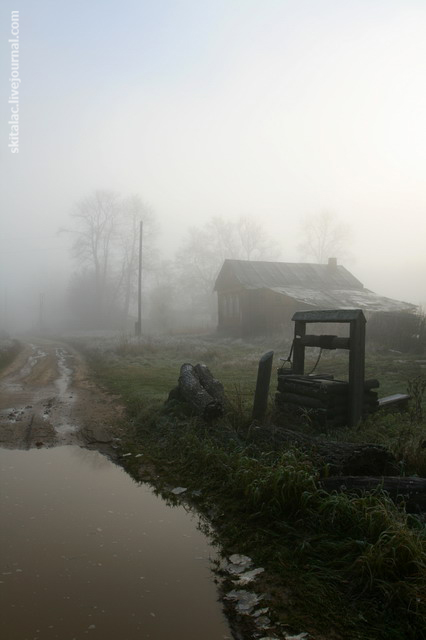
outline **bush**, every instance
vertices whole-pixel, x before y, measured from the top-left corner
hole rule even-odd
[[[412,352],[423,353],[426,346],[426,318],[424,314],[420,313],[416,314],[412,313],[396,312],[377,312],[369,319],[367,327],[367,334],[368,340],[377,344],[390,348],[405,352]]]
[[[21,344],[17,340],[5,339],[0,339],[0,369],[4,368],[11,362],[12,362],[19,352],[21,348]]]

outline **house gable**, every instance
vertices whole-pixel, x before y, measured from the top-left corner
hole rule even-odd
[[[363,284],[341,265],[332,265],[301,263],[291,263],[236,260],[225,260],[215,284],[215,290],[220,291],[231,288],[258,289],[264,288],[272,289],[290,285],[315,289],[323,288],[330,289],[364,289]]]
[[[216,280],[214,290],[218,292],[219,330],[235,334],[248,335],[259,333],[273,333],[288,323],[291,316],[297,310],[318,308],[339,309],[357,307],[371,312],[384,311],[394,311],[415,312],[415,305],[382,297],[364,288],[363,284],[344,267],[336,264],[336,260],[330,260],[328,264],[288,263],[259,261],[225,260]]]

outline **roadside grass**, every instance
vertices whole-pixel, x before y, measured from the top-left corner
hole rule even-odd
[[[361,496],[323,492],[318,482],[320,470],[298,449],[273,446],[274,416],[273,406],[274,380],[271,391],[271,409],[263,424],[253,423],[250,416],[259,357],[273,346],[262,342],[250,344],[229,341],[188,339],[163,341],[140,341],[132,346],[132,340],[83,346],[98,382],[122,398],[128,407],[129,428],[122,452],[143,453],[144,466],[133,456],[126,457],[123,463],[136,480],[147,480],[172,501],[168,486],[186,486],[193,501],[211,524],[210,532],[226,554],[245,553],[253,558],[257,566],[266,567],[268,576],[256,582],[268,592],[277,622],[294,631],[308,631],[315,636],[348,640],[426,639],[426,531],[422,519],[407,514],[379,489]],[[385,444],[398,456],[402,473],[426,475],[424,396],[418,391],[417,411],[404,414],[375,414],[355,430],[342,429],[322,434],[325,438]],[[176,385],[182,362],[204,362],[222,383],[231,402],[229,415],[209,426],[184,413],[172,415],[165,413],[164,404],[170,390]],[[379,378],[381,395],[405,391],[412,380],[423,380],[424,372],[420,358],[371,351],[367,353],[366,377]],[[319,370],[344,378],[347,365],[346,355],[332,352],[323,358]],[[296,427],[316,434],[314,425],[301,423]],[[314,353],[307,361],[307,369],[317,361]]]
[[[173,420],[160,414],[150,423],[142,414],[134,423],[134,434],[125,445],[126,451],[131,446],[154,464],[159,477],[157,487],[178,485],[187,487],[189,492],[202,492],[197,501],[199,509],[209,517],[214,527],[213,534],[225,553],[246,553],[275,577],[276,592],[272,604],[280,623],[293,629],[325,634],[332,626],[335,637],[351,639],[400,638],[424,639],[426,615],[426,538],[423,523],[398,508],[379,490],[360,497],[326,493],[318,487],[318,471],[304,454],[294,449],[270,452],[259,448],[249,431],[236,433],[226,422],[207,427],[194,420]],[[139,464],[126,457],[126,465],[136,479],[141,479]],[[283,589],[291,591],[290,601],[283,606],[280,602]]]
[[[7,367],[16,357],[20,351],[22,347],[18,340],[13,340],[5,339],[0,341],[0,371]]]

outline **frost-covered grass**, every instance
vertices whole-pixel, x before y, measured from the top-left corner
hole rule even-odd
[[[93,338],[73,340],[74,345],[83,349],[97,371],[102,367],[102,376],[114,389],[116,393],[124,393],[131,404],[140,402],[153,401],[160,404],[165,401],[171,389],[176,386],[181,365],[186,362],[194,364],[201,362],[207,365],[213,373],[224,384],[226,392],[233,396],[237,392],[248,403],[252,401],[256,380],[258,360],[270,347],[266,341],[248,343],[238,340],[197,337],[137,338],[121,335],[108,338]]]
[[[140,338],[123,334],[117,334],[111,336],[79,338],[76,344],[84,349],[92,360],[102,362],[103,375],[118,393],[124,392],[129,398],[129,392],[139,398],[163,402],[172,388],[176,385],[181,365],[185,362],[206,364],[212,372],[223,384],[228,395],[248,405],[252,404],[256,381],[258,361],[265,352],[274,350],[274,366],[271,387],[271,408],[276,386],[276,370],[289,355],[290,345],[288,340],[261,338],[250,342],[213,336],[187,336]],[[377,378],[380,383],[379,396],[402,392],[406,392],[411,381],[426,379],[426,361],[415,355],[405,355],[385,350],[379,351],[369,348],[366,355],[366,378]],[[348,352],[340,351],[323,351],[316,373],[332,373],[337,379],[348,379]],[[319,353],[317,349],[307,350],[305,372],[310,372],[315,365]],[[423,412],[426,416],[426,394],[420,401]]]

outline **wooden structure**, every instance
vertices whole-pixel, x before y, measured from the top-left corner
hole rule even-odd
[[[293,361],[291,369],[279,369],[278,374],[278,390],[275,403],[279,406],[293,405],[314,411],[319,419],[331,426],[357,426],[361,420],[379,409],[403,410],[407,408],[410,395],[399,393],[384,397],[379,399],[376,390],[380,385],[377,379],[365,380],[365,331],[366,319],[361,309],[343,309],[341,310],[324,310],[296,312],[293,317],[294,322]],[[318,347],[322,349],[347,349],[349,353],[349,382],[336,380],[330,375],[305,375],[305,347]],[[306,325],[312,323],[324,323],[349,324],[349,337],[340,337],[336,335],[314,335],[306,333]]]
[[[239,260],[225,260],[216,280],[214,289],[218,296],[218,333],[237,336],[267,335],[284,332],[291,324],[291,318],[296,311],[303,310],[357,308],[362,309],[370,314],[379,311],[415,312],[416,306],[379,296],[366,289],[360,281],[334,259],[330,258],[328,264],[293,263]]]
[[[364,379],[365,357],[365,317],[361,309],[346,309],[342,310],[321,310],[296,312],[292,318],[294,322],[293,363],[290,375],[285,373],[278,378],[278,403],[289,403],[318,410],[333,425],[347,424],[352,427],[357,425],[365,414],[378,407],[377,395],[372,389],[379,386],[378,381],[370,381],[366,384]],[[331,376],[305,376],[305,347],[319,347],[323,349],[347,349],[349,353],[349,382],[333,380]],[[349,337],[339,337],[335,335],[312,335],[306,333],[306,325],[313,323],[342,323],[349,324]]]
[[[269,351],[262,356],[259,362],[253,409],[252,414],[253,419],[262,419],[266,413],[268,402],[269,387],[272,369],[272,364],[274,352],[273,351]]]
[[[362,420],[364,400],[365,339],[365,330],[366,320],[363,312],[359,309],[352,310],[312,311],[294,313],[293,319],[295,325],[294,334],[293,373],[304,375],[305,348],[308,346],[329,349],[349,349],[349,377],[348,402],[348,426],[355,426]],[[335,336],[311,336],[306,334],[306,323],[349,323],[350,331],[349,338],[339,338]]]

